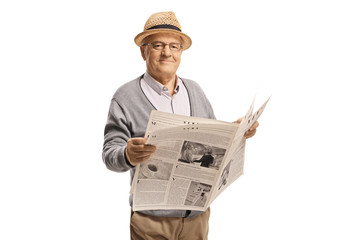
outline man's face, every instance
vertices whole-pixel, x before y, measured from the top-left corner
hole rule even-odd
[[[168,33],[159,33],[150,36],[144,40],[144,44],[149,44],[149,45],[141,47],[142,58],[146,61],[147,69],[148,73],[155,78],[173,77],[175,75],[180,63],[181,59],[182,49],[178,51],[174,51],[170,50],[170,46],[166,45],[163,50],[158,50],[154,49],[150,43],[154,43],[156,42],[168,44],[173,43],[177,43],[182,44],[181,38],[174,34]]]

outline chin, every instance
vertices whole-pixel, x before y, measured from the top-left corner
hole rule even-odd
[[[162,67],[163,68],[159,68],[158,71],[163,74],[167,74],[170,75],[175,74],[177,69],[176,68]]]

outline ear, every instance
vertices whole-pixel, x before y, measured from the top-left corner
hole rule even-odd
[[[140,49],[143,60],[146,61],[145,48],[142,46],[141,45]]]

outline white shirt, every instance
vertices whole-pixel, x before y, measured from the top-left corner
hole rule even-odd
[[[177,77],[176,81],[176,85],[173,96],[171,96],[167,88],[163,85],[150,76],[151,75],[146,72],[140,82],[143,91],[145,95],[155,108],[155,109],[160,111],[183,115],[190,116],[190,105],[188,93],[186,88],[183,83],[181,79]]]

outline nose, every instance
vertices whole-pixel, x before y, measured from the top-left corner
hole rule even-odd
[[[170,50],[170,46],[167,44],[166,44],[162,51],[162,53],[163,55],[168,57],[172,55],[172,51]]]

